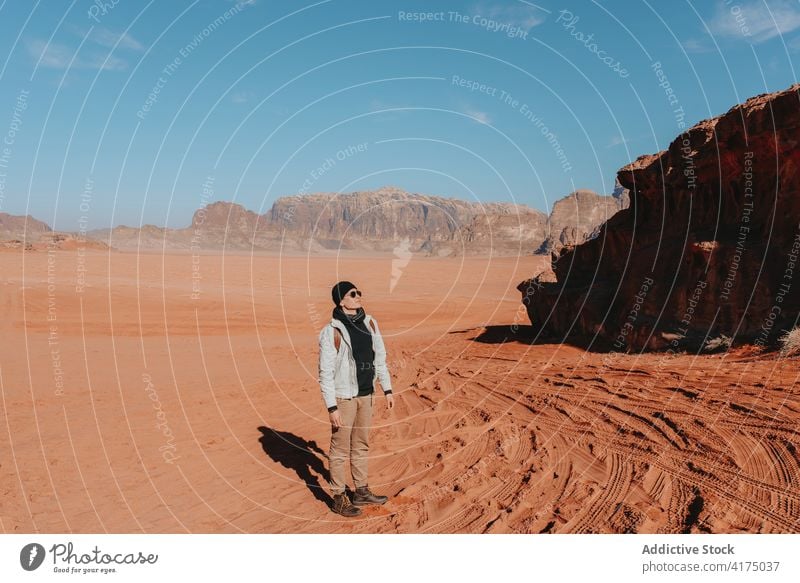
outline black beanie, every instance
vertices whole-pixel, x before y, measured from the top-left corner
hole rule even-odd
[[[333,286],[332,291],[332,298],[334,303],[338,306],[345,295],[348,291],[357,287],[352,283],[348,281],[341,281]]]

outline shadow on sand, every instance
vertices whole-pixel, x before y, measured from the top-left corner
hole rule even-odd
[[[483,327],[456,331],[450,333],[462,333],[470,331],[480,332],[469,340],[481,343],[492,344],[500,344],[512,342],[529,345],[566,344],[588,351],[604,353],[613,350],[609,342],[596,338],[587,338],[571,337],[567,339],[559,338],[549,335],[537,334],[533,326],[527,325],[492,325]]]
[[[331,507],[333,500],[320,483],[318,476],[327,482],[329,481],[329,472],[323,461],[327,456],[314,441],[308,441],[289,432],[281,431],[260,425],[259,430],[262,434],[259,440],[265,453],[274,461],[295,472],[300,479],[305,483],[316,499]]]

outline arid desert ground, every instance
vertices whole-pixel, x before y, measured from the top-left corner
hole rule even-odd
[[[800,489],[798,361],[739,348],[722,355],[602,354],[574,346],[533,341],[516,285],[542,267],[545,256],[490,258],[412,258],[405,264],[389,257],[150,254],[66,251],[0,252],[1,349],[0,354],[0,528],[4,532],[126,532],[371,533],[800,532]],[[358,519],[345,519],[328,510],[327,461],[330,427],[317,382],[318,332],[331,316],[330,286],[345,278],[364,291],[364,307],[381,324],[398,404],[391,412],[376,390],[369,486],[392,497],[385,506],[368,508]]]

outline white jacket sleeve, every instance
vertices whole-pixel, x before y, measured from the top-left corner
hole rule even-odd
[[[333,326],[325,326],[320,333],[319,338],[319,373],[318,377],[324,402],[328,408],[336,405],[335,388],[334,377],[335,373],[336,351],[333,336]]]
[[[375,354],[375,360],[374,362],[377,376],[382,388],[384,394],[388,392],[392,391],[391,377],[386,362],[386,349],[376,320],[373,317],[371,321],[375,324],[375,331],[373,334],[373,346]]]

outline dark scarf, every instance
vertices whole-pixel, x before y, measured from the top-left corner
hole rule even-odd
[[[372,344],[372,336],[365,322],[365,312],[363,307],[359,308],[356,314],[350,315],[346,314],[340,306],[336,306],[333,310],[332,316],[343,323],[349,332],[353,355],[357,366],[358,396],[368,395],[374,392],[374,380],[375,376],[374,363],[375,355]]]

